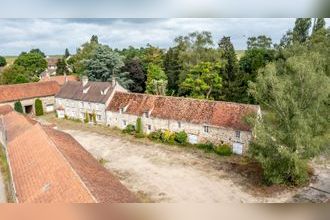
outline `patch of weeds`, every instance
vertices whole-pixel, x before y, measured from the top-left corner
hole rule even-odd
[[[109,162],[109,161],[103,158],[99,158],[98,161],[102,166],[103,166],[107,165],[105,164]]]
[[[214,151],[214,144],[210,142],[205,142],[207,143],[199,143],[195,145],[197,148],[201,149],[205,152],[209,153]]]

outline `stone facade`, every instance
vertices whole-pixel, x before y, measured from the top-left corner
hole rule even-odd
[[[243,153],[246,149],[252,137],[252,132],[248,131],[235,130],[230,128],[219,127],[210,125],[202,124],[197,124],[181,121],[169,120],[151,117],[148,117],[147,113],[141,117],[144,131],[147,134],[151,132],[159,129],[164,130],[170,130],[175,132],[184,131],[191,137],[196,137],[195,143],[204,143],[209,141],[215,144],[221,144],[226,143],[230,145],[234,145],[234,143],[242,144]],[[117,112],[107,111],[106,115],[107,119],[107,126],[113,127],[117,127],[123,129],[129,124],[136,125],[136,121],[138,116],[130,114],[126,114],[123,112]]]
[[[55,110],[55,97],[53,96],[48,96],[46,97],[42,97],[26,99],[20,100],[21,103],[23,108],[23,112],[28,114],[33,113],[31,114],[35,114],[35,100],[39,98],[41,100],[43,105],[43,109],[45,113],[52,112]],[[9,105],[10,105],[13,109],[16,101],[10,101],[12,102],[8,102],[0,103],[0,106]]]

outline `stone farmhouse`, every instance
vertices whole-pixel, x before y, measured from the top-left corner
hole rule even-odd
[[[86,119],[91,122],[95,122],[101,124],[106,124],[106,109],[114,93],[117,91],[127,92],[127,90],[122,87],[114,80],[111,82],[89,82],[86,77],[80,82],[68,81],[55,96],[56,100],[56,109],[58,117],[61,118],[68,117],[68,118],[84,120]]]
[[[116,203],[137,202],[136,198],[126,187],[122,185],[118,179],[105,168],[88,152],[74,139],[68,134],[52,128],[48,126],[44,126],[22,114],[10,110],[10,106],[0,106],[0,144],[5,149],[10,170],[11,180],[11,193],[14,199],[18,203]]]
[[[48,57],[46,58],[47,64],[47,69],[40,74],[41,79],[42,78],[51,76],[55,76],[56,75],[57,65],[58,61],[59,63],[59,58],[52,57]]]
[[[27,83],[22,84],[8,85],[0,85],[0,106],[5,105],[9,105],[14,107],[15,102],[20,101],[22,104],[24,113],[29,114],[35,114],[35,101],[38,97],[42,101],[43,105],[44,112],[51,112],[55,110],[55,97],[54,99],[55,94],[59,92],[60,88],[59,84],[54,81],[49,81],[45,82]]]
[[[144,132],[149,133],[158,129],[176,131],[187,131],[189,142],[194,143],[210,141],[214,143],[226,143],[233,146],[233,151],[238,154],[242,154],[246,149],[252,137],[252,128],[244,122],[244,117],[250,114],[260,114],[260,107],[255,105],[248,105],[235,103],[214,101],[200,100],[188,98],[163,96],[120,92],[116,92],[112,98],[107,108],[107,125],[114,127],[124,128],[129,124],[135,125],[138,117],[142,118]]]

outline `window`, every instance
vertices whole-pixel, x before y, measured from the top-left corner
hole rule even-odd
[[[122,120],[122,126],[125,127],[127,123],[126,120]]]
[[[97,120],[101,120],[102,119],[101,115],[97,115]]]
[[[147,112],[144,112],[144,116],[145,118],[149,118],[149,112],[145,111]]]
[[[181,122],[178,122],[178,128],[181,128]]]
[[[149,131],[151,131],[151,127],[152,129],[151,125],[147,125],[148,132]]]
[[[236,138],[240,138],[240,131],[235,131],[235,134]]]
[[[209,133],[209,126],[204,126],[204,131],[205,133]]]

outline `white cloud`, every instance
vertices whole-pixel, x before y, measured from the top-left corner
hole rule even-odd
[[[168,47],[172,45],[173,41],[176,36],[186,34],[190,32],[206,30],[212,32],[215,43],[223,36],[230,36],[237,50],[246,48],[246,41],[247,37],[263,34],[271,36],[274,42],[277,42],[286,31],[293,26],[294,19],[219,19],[205,18],[199,19],[195,18],[181,19],[171,18],[173,19],[0,19],[0,54],[18,54],[22,51],[26,51],[32,48],[39,48],[49,54],[62,54],[65,48],[69,48],[71,52],[85,42],[94,34],[98,35],[101,42],[107,44],[115,48],[122,48],[130,45],[139,47],[144,46],[148,43],[161,47]]]

